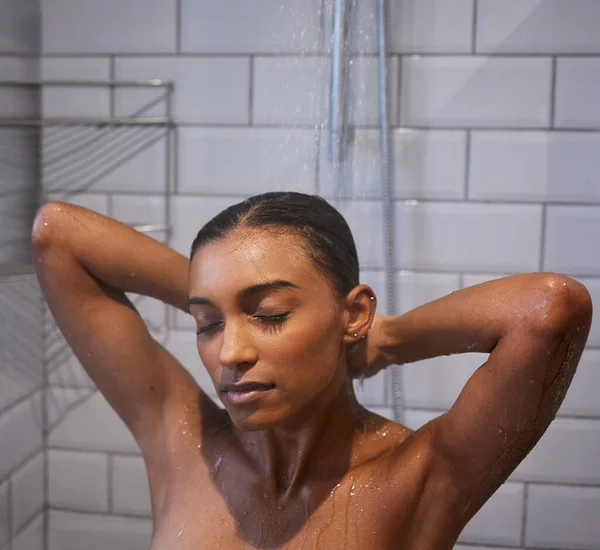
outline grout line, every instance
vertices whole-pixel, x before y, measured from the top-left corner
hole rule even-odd
[[[316,195],[320,195],[320,185],[321,163],[321,153],[322,133],[323,129],[318,129],[316,132],[316,144],[315,169],[315,178],[314,191]]]
[[[394,131],[401,130],[428,130],[442,132],[462,131],[493,132],[498,133],[502,132],[545,133],[571,133],[575,132],[600,134],[600,125],[593,127],[564,126],[553,128],[546,126],[489,126],[469,125],[401,124],[390,129]],[[313,130],[317,127],[324,128],[329,128],[329,123],[311,122],[287,124],[282,122],[280,123],[253,123],[251,128],[279,130]],[[231,122],[189,122],[181,121],[176,124],[182,128],[215,129],[250,129],[248,124]],[[379,129],[377,123],[372,124],[348,125],[348,130],[361,131],[370,130],[375,131]]]
[[[249,59],[249,79],[248,102],[248,125],[251,126],[253,125],[253,118],[254,105],[253,107],[254,99],[254,82],[255,78],[254,74],[255,68],[255,56],[250,54]]]
[[[133,519],[152,520],[151,515],[141,515],[129,513],[120,512],[117,514],[113,514],[105,512],[93,511],[83,511],[79,509],[75,509],[66,507],[53,507],[51,511],[58,512],[69,513],[86,516],[113,517],[120,517],[129,519]]]
[[[178,54],[171,52],[139,53],[110,51],[90,53],[45,53],[41,57],[33,54],[5,53],[0,53],[0,58],[7,57],[29,57],[37,59],[46,57],[50,58],[61,57],[71,58],[75,57],[88,58],[106,57],[112,55],[130,58],[143,58],[154,57],[158,58],[173,57],[223,58],[240,57],[251,55],[259,55],[263,57],[299,58],[318,57],[329,57],[329,53],[319,50],[309,52],[303,51],[287,51],[271,52],[255,50],[255,51],[217,52],[182,52]],[[463,50],[457,51],[443,51],[433,52],[429,50],[416,50],[390,51],[390,55],[429,57],[443,57],[480,58],[484,57],[499,58],[548,58],[556,55],[568,58],[600,58],[600,52],[519,52],[482,52],[470,53]],[[359,58],[377,57],[377,53],[370,51],[357,52],[353,51],[351,56]]]
[[[175,8],[176,10],[176,43],[175,48],[177,55],[180,55],[182,51],[182,0],[177,0]]]
[[[83,449],[79,448],[67,447],[59,445],[52,445],[48,450],[57,451],[68,452],[84,454],[90,454],[97,455],[101,454],[106,451],[98,450]],[[142,457],[141,451],[136,452],[132,451],[119,451],[111,450],[109,451],[112,456],[123,457]]]
[[[180,167],[179,148],[180,136],[179,129],[180,125],[174,124],[171,130],[172,134],[171,139],[171,144],[172,152],[171,150],[172,162],[172,189],[171,198],[179,193],[179,183]],[[172,206],[172,199],[171,204]]]
[[[398,69],[397,72],[397,80],[396,84],[397,88],[396,97],[396,108],[395,119],[391,125],[390,131],[393,135],[394,129],[402,127],[402,98],[404,97],[402,85],[403,83],[403,65],[404,57],[399,54],[397,64]]]
[[[14,521],[13,514],[13,495],[12,478],[12,474],[7,481],[7,486],[6,501],[7,509],[6,513],[7,519],[7,523],[6,527],[8,536],[8,543],[6,549],[11,550],[12,549],[13,531],[14,527],[13,522]]]
[[[114,217],[114,198],[112,193],[108,193],[106,194],[107,202],[107,210],[109,217]]]
[[[546,239],[547,225],[547,204],[542,204],[541,229],[540,254],[539,269],[540,273],[544,271],[545,257]]]
[[[15,534],[13,538],[18,536],[22,534],[29,526],[37,520],[39,516],[43,514],[44,516],[43,521],[45,518],[46,512],[45,508],[41,508],[36,511],[32,517],[27,520],[24,524]],[[9,550],[5,546],[2,550]],[[44,547],[46,546],[46,542],[44,539]]]
[[[110,118],[115,118],[116,89],[113,85],[109,89],[109,112]],[[114,81],[116,80],[116,56],[112,55],[109,58],[109,80]]]
[[[469,195],[469,191],[471,172],[470,165],[471,159],[472,135],[472,130],[467,130],[466,135],[465,167],[465,176],[464,181],[463,200],[468,202]]]
[[[327,35],[325,27],[325,24],[327,20],[326,15],[326,0],[321,0],[321,3],[319,17],[319,27],[320,29],[318,41],[318,45],[319,51],[326,54],[325,39]]]
[[[108,452],[106,456],[107,462],[107,508],[109,513],[113,512],[113,455]]]
[[[473,13],[471,29],[472,34],[471,39],[471,54],[474,55],[476,54],[477,38],[477,29],[478,9],[479,7],[478,0],[473,0]]]
[[[16,400],[5,407],[0,409],[0,416],[3,415],[12,409],[22,404],[28,400],[34,397],[38,392],[42,392],[42,399],[43,397],[43,392],[46,387],[43,381],[37,388],[28,394]],[[42,416],[42,422],[44,422],[44,418]],[[43,415],[44,410],[41,414]]]
[[[47,550],[48,546],[49,528],[49,519],[48,515],[49,503],[49,484],[50,480],[48,448],[49,435],[48,400],[49,376],[48,370],[49,368],[47,354],[44,353],[42,361],[42,381],[43,385],[41,397],[42,415],[42,423],[43,483],[43,515],[42,522],[43,550]],[[41,320],[41,326],[42,340],[44,344],[44,349],[47,349],[50,328],[54,323],[47,323],[47,319],[51,314],[47,306],[43,293],[40,296]],[[40,173],[42,169],[40,161]]]
[[[550,100],[549,124],[552,129],[555,127],[556,105],[556,96],[557,74],[557,56],[552,56],[551,75]]]
[[[411,411],[441,414],[448,412],[449,408],[419,406],[407,405],[406,409]],[[600,418],[597,416],[587,416],[563,414],[559,412],[555,417],[565,420],[578,420],[591,421],[595,423],[600,423]],[[560,485],[579,486],[589,487],[591,485],[570,483],[559,483]],[[534,482],[536,483],[553,485],[557,483]],[[478,355],[483,355],[480,352]],[[483,354],[484,356],[489,354]]]
[[[525,546],[526,529],[527,521],[527,513],[528,497],[529,483],[524,483],[523,503],[522,520],[520,539],[521,546]]]

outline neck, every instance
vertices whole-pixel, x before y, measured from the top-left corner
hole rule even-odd
[[[353,389],[352,382],[349,380],[342,384],[334,396],[328,399],[322,398],[310,404],[307,411],[301,412],[291,421],[268,430],[249,432],[236,429],[236,434],[262,478],[268,481],[268,490],[280,498],[290,497],[298,493],[309,479],[315,479],[319,476],[342,474],[350,468],[352,457],[352,450],[355,434],[365,429],[364,411],[358,403]]]

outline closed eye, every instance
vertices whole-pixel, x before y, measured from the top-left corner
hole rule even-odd
[[[208,333],[212,332],[222,324],[222,322],[218,321],[220,322],[217,322],[205,325],[201,325],[197,327],[197,331],[196,334],[199,335]]]

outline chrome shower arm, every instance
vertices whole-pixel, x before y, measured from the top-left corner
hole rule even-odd
[[[348,24],[351,0],[334,0],[333,37],[331,78],[330,111],[330,132],[329,157],[332,162],[340,162],[344,159],[343,151],[345,134],[346,78],[346,56],[348,29]]]

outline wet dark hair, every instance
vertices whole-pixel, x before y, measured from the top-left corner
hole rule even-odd
[[[236,228],[290,229],[301,238],[306,250],[317,268],[329,279],[338,298],[345,297],[359,282],[359,263],[355,243],[349,227],[343,216],[325,200],[319,196],[293,192],[270,192],[251,197],[227,208],[213,218],[201,228],[192,245],[190,258],[205,244],[217,241]]]

